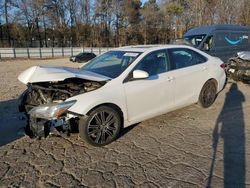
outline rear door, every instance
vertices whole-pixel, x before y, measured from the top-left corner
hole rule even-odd
[[[174,75],[175,86],[174,93],[175,105],[179,107],[188,105],[197,102],[198,97],[202,87],[205,82],[208,78],[207,77],[209,71],[209,67],[207,63],[207,58],[195,51],[187,48],[173,48],[168,50],[169,57],[172,65],[172,69],[171,74]]]

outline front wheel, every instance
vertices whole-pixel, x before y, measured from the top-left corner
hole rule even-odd
[[[206,82],[202,88],[202,89],[199,96],[199,102],[198,102],[200,106],[204,107],[202,108],[207,108],[211,106],[214,102],[216,98],[217,94],[217,89],[215,81],[210,80]]]
[[[118,112],[112,108],[108,106],[101,106],[91,111],[87,119],[83,120],[79,122],[79,131],[81,138],[82,138],[88,143],[94,146],[103,146],[108,144],[115,140],[120,132],[122,123],[121,122],[121,118]]]

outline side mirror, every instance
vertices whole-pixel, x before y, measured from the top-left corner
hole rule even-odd
[[[149,75],[146,71],[138,70],[134,70],[133,73],[133,79],[145,79],[149,77]]]

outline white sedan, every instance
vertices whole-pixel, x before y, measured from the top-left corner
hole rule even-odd
[[[87,142],[95,146],[103,146],[115,140],[118,136],[121,129],[145,120],[194,103],[199,103],[202,107],[207,108],[213,104],[217,95],[223,88],[226,82],[226,78],[223,63],[220,59],[211,56],[203,52],[191,47],[178,45],[152,45],[150,46],[134,46],[117,48],[103,54],[95,58],[79,69],[68,68],[64,67],[51,67],[37,66],[29,68],[19,75],[18,79],[22,82],[27,85],[27,90],[21,95],[19,109],[27,115],[27,122],[26,133],[31,137],[46,137],[55,129],[60,132],[69,134],[75,127],[79,127],[80,136]]]

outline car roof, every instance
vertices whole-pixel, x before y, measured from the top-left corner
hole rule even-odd
[[[203,34],[210,34],[212,31],[217,30],[226,30],[243,31],[250,31],[250,28],[248,27],[235,24],[215,24],[213,25],[197,27],[191,29],[184,34],[184,37],[189,36]]]
[[[127,46],[121,47],[112,49],[112,51],[121,51],[138,52],[142,52],[142,53],[144,52],[157,50],[169,48],[191,48],[186,45],[175,45],[170,44],[166,45],[143,45]]]
[[[88,51],[84,52],[86,51],[78,53],[81,54],[94,54],[91,52],[86,52]]]

